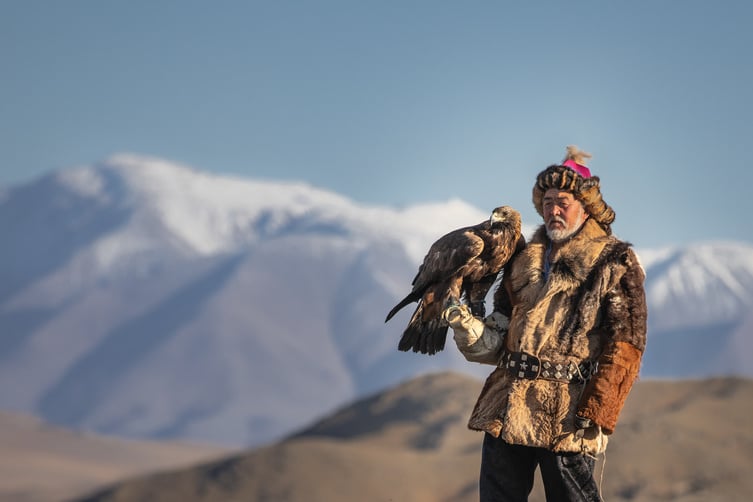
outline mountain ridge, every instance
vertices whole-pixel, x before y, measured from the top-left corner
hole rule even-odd
[[[486,219],[484,212],[460,200],[397,209],[359,205],[339,195],[302,184],[265,182],[209,174],[164,160],[120,155],[95,165],[60,171],[8,191],[0,203],[0,232],[9,239],[0,252],[0,408],[33,412],[62,425],[130,437],[185,438],[235,445],[262,444],[285,435],[341,403],[428,372],[450,370],[481,378],[492,368],[466,362],[451,345],[435,357],[397,352],[396,343],[410,313],[408,308],[384,325],[384,314],[410,289],[410,282],[429,244],[446,231]],[[645,251],[650,336],[642,375],[683,378],[725,374],[753,375],[753,364],[743,357],[751,343],[753,283],[753,246],[741,243],[706,244]]]

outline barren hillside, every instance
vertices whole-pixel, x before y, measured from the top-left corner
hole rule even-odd
[[[0,412],[0,499],[4,502],[54,502],[77,495],[101,485],[161,469],[184,467],[227,454],[230,450],[213,446],[172,442],[133,441],[80,433],[53,426],[31,416],[5,412]]]
[[[118,485],[84,499],[90,501],[226,502],[230,500],[279,501],[477,501],[476,473],[478,469],[481,435],[467,430],[464,423],[482,383],[469,377],[445,373],[421,377],[346,407],[287,440],[274,445],[196,467],[153,475]],[[753,410],[753,381],[738,379],[713,379],[698,381],[639,381],[630,397],[620,423],[608,449],[606,465],[602,458],[597,465],[597,477],[603,477],[603,494],[607,501],[672,501],[745,500],[753,490],[753,432],[749,419]],[[532,500],[544,500],[537,484]]]

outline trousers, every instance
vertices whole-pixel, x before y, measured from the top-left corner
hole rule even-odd
[[[598,502],[602,500],[593,474],[595,463],[594,458],[580,453],[555,453],[547,449],[510,444],[485,432],[482,450],[481,468],[479,486],[481,502],[526,502],[533,487],[535,471],[538,465],[540,469],[547,502]]]

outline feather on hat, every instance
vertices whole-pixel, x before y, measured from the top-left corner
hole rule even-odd
[[[561,164],[550,166],[538,174],[533,190],[533,203],[538,213],[543,217],[543,196],[548,189],[555,188],[573,193],[574,197],[582,203],[586,211],[607,233],[611,235],[611,224],[615,218],[615,211],[603,200],[600,190],[600,180],[598,176],[591,176],[590,170],[584,165],[585,159],[591,158],[591,154],[578,149],[577,145],[568,145],[566,157]]]

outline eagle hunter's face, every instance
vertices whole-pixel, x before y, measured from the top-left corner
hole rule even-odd
[[[567,239],[578,231],[588,216],[580,202],[569,192],[553,188],[545,193],[543,199],[543,213],[546,230],[548,235],[553,242],[560,242]]]

